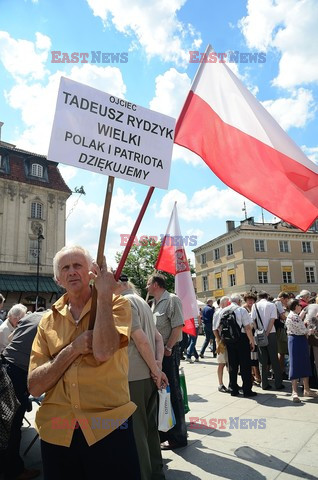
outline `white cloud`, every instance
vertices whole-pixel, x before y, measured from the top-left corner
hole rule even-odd
[[[318,2],[314,0],[261,0],[248,0],[247,9],[249,14],[240,20],[239,24],[249,47],[261,50],[276,49],[281,55],[279,66],[279,73],[273,83],[278,86],[285,88],[289,88],[294,86],[318,81],[318,53],[317,49],[318,39]]]
[[[316,163],[318,166],[318,146],[316,147],[308,147],[305,145],[301,146],[301,147],[304,152],[312,162]]]
[[[74,167],[69,165],[65,165],[59,164],[58,168],[65,182],[67,183],[78,174],[78,169]]]
[[[30,78],[36,80],[42,79],[47,73],[45,66],[51,46],[51,41],[49,37],[40,33],[36,32],[36,43],[26,40],[12,38],[8,32],[0,31],[0,60],[3,64],[5,68],[16,80]]]
[[[121,72],[119,68],[110,66],[104,67],[88,64],[84,64],[81,66],[73,66],[69,75],[62,71],[59,71],[47,78],[46,83],[35,82],[31,81],[27,82],[18,80],[11,90],[5,93],[5,97],[8,104],[13,108],[21,111],[22,120],[25,124],[25,128],[23,132],[16,132],[17,138],[10,140],[21,148],[43,154],[47,154],[56,102],[60,78],[62,76],[67,76],[72,79],[110,93],[119,97],[124,97],[126,89]]]
[[[173,62],[185,64],[189,59],[189,50],[199,48],[201,44],[201,39],[200,35],[191,24],[185,25],[177,19],[177,13],[187,0],[153,0],[150,2],[146,0],[135,0],[132,2],[129,0],[87,0],[88,3],[92,10],[94,15],[100,17],[107,26],[111,21],[118,31],[127,35],[133,36],[133,48],[136,48],[136,39],[146,53],[147,57],[160,56],[163,60]]]
[[[156,86],[154,98],[149,103],[149,108],[164,114],[177,118],[179,115],[189,92],[191,85],[191,80],[187,74],[178,72],[175,68],[171,68],[164,73],[156,77],[155,82]]]
[[[312,92],[303,88],[292,91],[290,98],[279,98],[275,100],[269,100],[262,102],[263,105],[268,111],[277,121],[283,129],[287,130],[291,127],[304,127],[308,121],[314,118],[315,110],[315,104]]]
[[[171,68],[161,75],[157,76],[155,81],[156,85],[155,95],[149,103],[149,108],[164,114],[171,116],[177,120],[180,114],[181,110],[189,92],[191,85],[191,80],[187,74],[178,72],[175,68]],[[174,143],[172,161],[181,160],[188,164],[191,164],[195,166],[202,165],[203,161],[200,157],[189,150],[182,147]]]
[[[189,199],[186,194],[176,189],[169,191],[162,199],[156,217],[169,218],[175,201],[177,201],[177,205],[179,217],[186,221],[191,221],[202,222],[213,217],[220,218],[242,217],[242,209],[245,201],[249,217],[252,211],[256,207],[253,203],[239,194],[230,189],[219,190],[215,185],[197,191]]]
[[[103,210],[103,206],[93,202],[87,202],[81,197],[66,222],[66,232],[67,244],[78,244],[83,246],[89,250],[91,254],[95,257],[97,253]],[[112,198],[108,227],[108,233],[106,241],[106,254],[109,265],[115,267],[115,262],[114,258],[115,254],[120,248],[120,234],[125,234],[130,233],[135,221],[135,215],[131,215],[140,210],[141,206],[136,199],[136,192],[132,190],[126,194],[121,188],[117,188]],[[74,204],[74,196],[67,201],[67,217]]]

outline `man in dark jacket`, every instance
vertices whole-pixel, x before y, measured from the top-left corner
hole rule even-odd
[[[20,404],[12,423],[8,447],[4,454],[3,465],[5,479],[10,479],[25,480],[34,478],[40,474],[40,471],[33,469],[29,470],[24,467],[24,463],[19,453],[21,440],[21,428],[24,416],[28,406],[28,401],[29,393],[27,387],[27,379],[30,356],[32,344],[37,331],[38,324],[44,312],[36,312],[27,315],[22,318],[14,331],[12,340],[2,353],[2,360],[7,368],[7,372],[11,379],[17,399],[19,400]]]
[[[200,353],[200,357],[204,359],[204,354],[207,347],[211,339],[213,340],[213,346],[212,350],[214,359],[217,355],[216,350],[216,345],[215,338],[212,327],[213,317],[215,310],[213,306],[213,302],[212,298],[207,300],[207,305],[203,308],[202,313],[202,321],[204,326],[205,340],[202,346]]]

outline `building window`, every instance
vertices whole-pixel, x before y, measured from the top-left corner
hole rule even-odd
[[[312,251],[311,242],[309,241],[303,241],[302,244],[302,253],[312,253]]]
[[[43,166],[39,164],[33,163],[31,167],[31,175],[34,176],[42,178],[43,176]]]
[[[228,256],[233,255],[233,247],[232,243],[228,244],[227,245],[227,254]]]
[[[30,264],[37,264],[38,248],[38,240],[36,239],[31,239],[30,241],[29,256],[29,260]]]
[[[258,252],[265,252],[265,242],[264,240],[260,240],[256,239],[255,242],[255,251]]]
[[[202,279],[203,291],[207,291],[209,289],[208,286],[208,277],[206,276],[202,276]]]
[[[202,253],[204,254],[201,254],[201,264],[206,264],[206,253]]]
[[[266,271],[258,271],[258,282],[261,284],[267,284],[268,282],[268,272]]]
[[[6,172],[4,173],[9,173],[9,166],[8,155],[1,155],[0,153],[0,170]]]
[[[222,287],[222,279],[221,277],[217,277],[216,280],[216,289],[221,289]]]
[[[33,202],[31,205],[31,218],[33,218],[42,219],[43,209],[43,205],[37,202]]]
[[[283,282],[284,284],[293,283],[292,280],[292,272],[290,271],[284,271],[282,272],[283,276]]]
[[[220,259],[220,253],[219,248],[215,248],[217,249],[214,249],[214,260],[216,260]]]
[[[288,253],[289,251],[289,246],[288,241],[282,240],[280,241],[279,242],[279,251],[284,253]]]
[[[305,267],[306,278],[306,282],[309,283],[315,283],[315,272],[314,267],[310,266],[309,267]]]
[[[230,274],[229,277],[229,284],[230,286],[234,286],[236,285],[236,281],[235,274]]]

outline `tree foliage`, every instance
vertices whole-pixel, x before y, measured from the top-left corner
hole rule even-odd
[[[162,274],[166,277],[167,290],[170,292],[174,292],[175,284],[175,276],[161,271],[156,271],[154,267],[157,260],[161,245],[161,241],[157,242],[147,239],[141,243],[141,246],[133,245],[127,257],[122,273],[126,274],[131,282],[135,285],[140,292],[143,298],[146,298],[147,293],[146,286],[149,276],[157,272]],[[115,256],[116,263],[119,263],[123,252],[117,252]],[[188,259],[191,273],[195,270]]]
[[[131,282],[135,285],[140,292],[143,298],[146,298],[147,293],[146,286],[149,276],[157,272],[154,267],[158,257],[159,251],[161,246],[161,242],[148,241],[143,241],[141,246],[133,245],[127,257],[122,273],[126,274]],[[174,292],[174,276],[165,272],[158,272],[164,275],[167,281],[167,291]],[[116,261],[118,264],[123,252],[117,252],[115,256]]]

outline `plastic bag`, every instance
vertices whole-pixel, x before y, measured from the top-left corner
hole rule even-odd
[[[184,409],[185,414],[187,414],[190,410],[188,402],[187,388],[186,383],[184,371],[183,367],[181,367],[180,370],[179,374],[180,382],[180,386],[183,399]]]
[[[168,385],[166,388],[158,391],[159,397],[158,421],[158,431],[166,432],[175,426],[176,422],[171,402],[170,393],[170,388]]]

